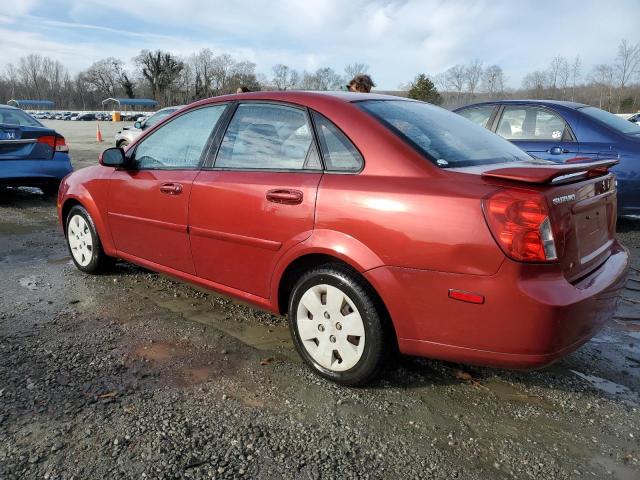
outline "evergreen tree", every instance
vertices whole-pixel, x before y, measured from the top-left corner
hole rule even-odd
[[[408,93],[409,98],[436,104],[440,104],[442,102],[442,98],[432,81],[424,74],[419,74],[411,84]]]

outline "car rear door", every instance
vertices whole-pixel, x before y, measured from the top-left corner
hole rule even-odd
[[[265,298],[269,295],[270,278],[276,262],[285,251],[309,237],[313,231],[316,196],[322,173],[322,169],[307,109],[284,104],[260,102],[243,102],[236,105],[224,134],[220,133],[219,149],[206,168],[197,177],[192,187],[189,218],[191,243],[195,268],[198,276],[220,284]]]
[[[226,107],[223,103],[191,110],[175,118],[151,133],[134,146],[127,167],[113,171],[109,184],[108,219],[115,246],[119,252],[187,273],[195,274],[192,260],[187,229],[189,198],[193,181],[198,173],[205,152],[217,123]]]
[[[567,122],[555,111],[537,106],[522,104],[509,104],[502,107],[497,124],[496,133],[535,157],[561,163],[578,156],[579,146]]]

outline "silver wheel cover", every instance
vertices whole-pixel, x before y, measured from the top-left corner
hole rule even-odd
[[[71,218],[68,224],[67,233],[67,240],[69,244],[71,252],[76,262],[81,266],[85,267],[91,262],[94,246],[89,226],[84,218],[78,214],[74,214]]]
[[[327,284],[321,284],[309,288],[302,296],[297,307],[296,324],[302,344],[313,360],[326,369],[337,372],[349,370],[359,362],[363,353],[365,342],[365,332],[362,318],[355,304],[342,290]]]

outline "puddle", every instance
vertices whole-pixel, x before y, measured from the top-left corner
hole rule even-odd
[[[31,233],[38,230],[42,227],[38,225],[28,225],[6,221],[7,220],[3,220],[0,224],[0,235],[19,235]]]
[[[169,360],[171,358],[176,356],[176,349],[173,345],[158,343],[153,343],[155,344],[143,345],[138,346],[133,352],[134,355],[143,359],[152,361],[161,362]]]
[[[497,399],[523,404],[536,405],[548,409],[553,409],[553,405],[543,398],[539,396],[527,394],[520,389],[506,382],[496,379],[491,379],[481,382],[481,385],[487,388],[499,398]]]
[[[597,455],[590,462],[592,465],[596,465],[602,467],[606,470],[608,475],[613,475],[613,478],[620,480],[638,480],[638,471],[631,468],[617,463],[611,458],[601,455]]]
[[[635,405],[640,404],[639,399],[637,394],[627,387],[605,379],[596,376],[585,374],[571,369],[572,373],[584,380],[596,389],[620,399],[630,404]]]
[[[47,259],[47,263],[52,264],[71,264],[73,263],[70,256],[66,255],[66,256],[55,258],[49,258]]]

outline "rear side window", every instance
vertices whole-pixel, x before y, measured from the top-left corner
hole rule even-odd
[[[161,126],[149,136],[141,141],[136,148],[133,161],[135,166],[140,169],[192,169],[197,167],[203,150],[211,133],[225,110],[226,105],[215,105],[190,111]]]
[[[504,110],[498,126],[497,133],[504,138],[510,140],[538,140],[553,141],[570,140],[571,138],[564,120],[558,115],[548,110],[536,107],[520,106],[507,106]]]
[[[494,110],[494,105],[488,105],[486,106],[482,106],[469,108],[456,112],[460,115],[478,125],[486,128]]]
[[[346,172],[359,172],[363,167],[364,161],[359,152],[347,137],[333,123],[317,112],[312,113],[319,139],[320,146],[327,171]]]
[[[298,108],[272,104],[247,103],[239,105],[228,127],[221,144],[215,163],[215,168],[235,169],[280,170],[319,170],[321,166],[314,142],[306,111]]]

